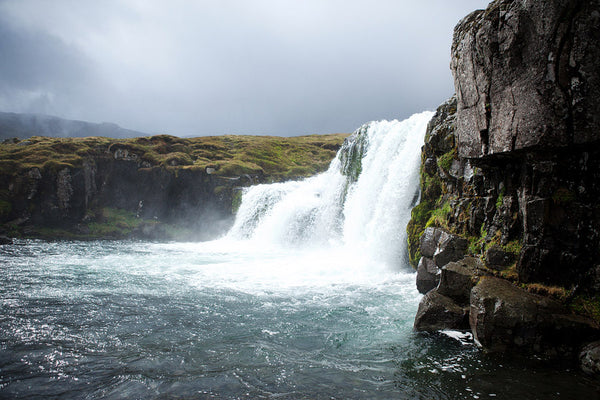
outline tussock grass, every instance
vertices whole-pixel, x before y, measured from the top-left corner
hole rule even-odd
[[[275,180],[308,176],[325,170],[348,134],[331,134],[289,137],[224,135],[192,138],[182,138],[166,135],[161,135],[128,139],[115,139],[99,137],[73,138],[53,138],[36,136],[29,139],[15,142],[9,141],[0,144],[0,173],[11,174],[36,168],[42,169],[79,168],[87,157],[114,157],[116,151],[127,152],[130,160],[140,163],[140,167],[188,168],[199,169],[213,168],[216,175],[231,177],[246,174],[257,174],[266,175]]]

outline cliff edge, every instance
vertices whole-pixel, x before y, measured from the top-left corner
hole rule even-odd
[[[512,349],[552,357],[577,355],[583,345],[600,337],[600,205],[597,200],[600,194],[600,1],[555,0],[540,2],[498,0],[464,18],[455,28],[451,56],[456,95],[440,107],[429,125],[422,153],[421,181],[422,201],[413,210],[408,228],[410,261],[418,270],[418,287],[425,295],[414,325],[419,331],[449,328],[471,330],[477,342],[490,352]]]
[[[260,183],[302,178],[325,170],[347,134],[334,134],[293,137],[225,136],[190,138],[186,139],[165,135],[127,139],[111,139],[102,137],[64,138],[32,137],[26,140],[8,139],[0,144],[0,234],[17,237],[70,238],[80,239],[105,238],[135,238],[202,240],[215,238],[230,228],[244,186]]]

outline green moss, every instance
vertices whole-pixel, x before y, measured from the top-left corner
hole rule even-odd
[[[505,191],[504,187],[502,187],[496,200],[496,209],[502,208],[501,207],[503,203],[503,199]]]
[[[513,240],[507,243],[506,245],[502,246],[503,250],[516,256],[520,254],[522,249],[522,245],[521,241],[517,239],[518,240]]]
[[[468,238],[469,243],[468,250],[471,255],[481,255],[485,247],[488,234],[483,224],[482,223],[480,230],[480,236],[472,236]]]
[[[432,208],[429,202],[423,201],[411,210],[411,219],[407,226],[407,235],[409,258],[410,263],[415,269],[421,256],[420,247],[420,237],[424,231],[426,222],[429,220],[432,212]]]
[[[126,150],[132,157],[134,162],[142,161],[154,166],[173,168],[188,168],[203,169],[210,165],[220,166],[218,175],[231,177],[247,174],[267,174],[274,182],[291,177],[308,176],[326,169],[344,140],[348,134],[333,134],[331,135],[313,135],[293,137],[253,136],[234,136],[230,135],[184,139],[167,135],[161,135],[129,139],[114,139],[93,137],[87,138],[56,138],[34,137],[20,143],[4,143],[0,145],[0,173],[11,174],[22,172],[35,168],[56,171],[63,168],[80,168],[85,157],[112,158],[116,150]]]
[[[432,210],[431,215],[426,224],[424,228],[431,227],[441,227],[449,230],[448,218],[452,211],[450,205],[447,200],[441,207]]]
[[[600,322],[600,294],[593,295],[580,295],[571,300],[569,306],[575,313],[588,316],[592,318],[598,322]]]
[[[100,212],[96,222],[92,222],[88,224],[89,232],[90,235],[96,237],[126,237],[135,229],[139,227],[145,220],[136,217],[135,213],[123,209],[103,208]]]
[[[242,198],[243,194],[242,190],[237,189],[239,190],[234,190],[232,194],[232,214],[236,214],[240,207],[242,203]]]
[[[451,166],[453,161],[457,158],[457,149],[456,147],[454,148],[448,152],[438,157],[437,162],[437,164],[443,171],[448,172]]]
[[[340,160],[342,167],[342,174],[349,177],[349,181],[353,182],[357,181],[362,171],[362,161],[367,145],[367,136],[362,133],[362,129],[357,136],[351,138],[344,143],[342,151],[340,153]]]

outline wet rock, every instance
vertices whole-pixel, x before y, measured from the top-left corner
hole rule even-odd
[[[465,239],[455,235],[442,231],[439,237],[436,250],[433,256],[434,261],[439,268],[450,262],[459,260],[464,257],[468,247],[468,241]]]
[[[437,287],[440,279],[440,270],[431,258],[426,257],[422,257],[419,262],[417,270],[416,279],[416,283],[417,289],[420,293],[425,294],[431,290]]]
[[[571,314],[564,306],[554,300],[527,292],[504,280],[492,277],[483,277],[471,292],[469,320],[475,341],[485,349],[492,352],[501,352],[511,349],[518,349],[522,352],[533,353],[548,357],[569,356],[575,354],[581,343],[591,340],[600,334],[597,326],[589,319]]]
[[[579,356],[580,364],[581,369],[585,372],[589,374],[600,374],[600,340],[595,342],[591,343],[583,348]]]
[[[0,245],[6,245],[13,244],[13,242],[12,238],[6,237],[8,236],[0,235]]]
[[[432,258],[437,250],[438,243],[440,236],[443,232],[440,228],[431,228],[426,228],[420,238],[420,244],[421,254],[425,257]]]
[[[501,270],[513,263],[515,260],[514,254],[504,251],[499,245],[493,245],[485,252],[485,257],[486,265],[490,268]]]
[[[461,330],[468,329],[468,308],[462,307],[458,305],[451,299],[437,292],[437,290],[432,290],[424,296],[419,305],[414,324],[414,329],[418,331],[435,331],[445,329],[454,329]]]
[[[482,273],[482,264],[479,259],[472,257],[466,257],[456,262],[451,262],[444,266],[441,270],[440,282],[437,291],[441,294],[450,298],[460,305],[468,305],[470,300],[471,290],[477,283]]]

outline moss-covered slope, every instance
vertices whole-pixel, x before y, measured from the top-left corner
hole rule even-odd
[[[272,180],[278,180],[308,176],[325,170],[348,134],[331,134],[290,137],[258,136],[237,136],[233,135],[184,138],[165,135],[127,139],[115,139],[100,137],[72,138],[55,138],[35,136],[26,140],[8,140],[0,144],[0,173],[13,173],[34,168],[42,169],[51,168],[76,168],[81,167],[85,158],[105,157],[108,155],[140,162],[144,168],[157,166],[208,170],[216,175],[231,177],[247,174],[256,174],[267,175]]]

